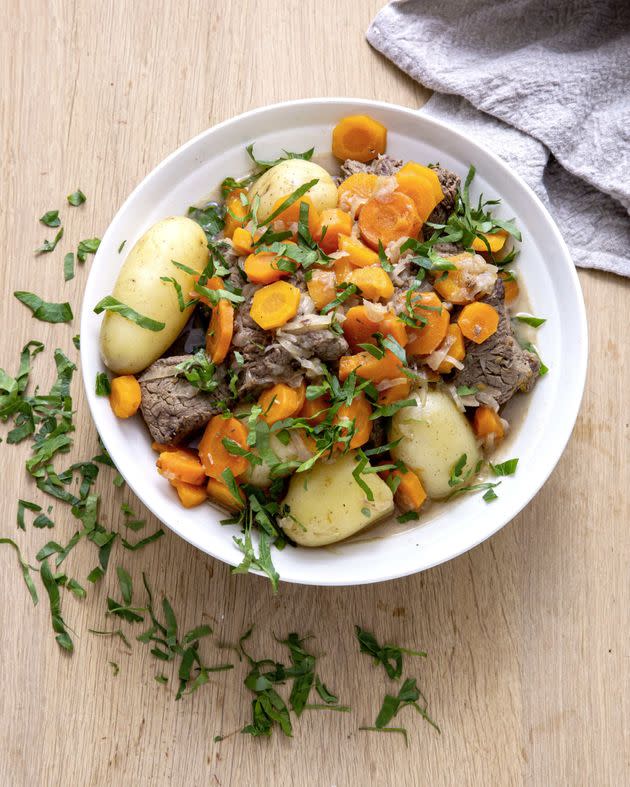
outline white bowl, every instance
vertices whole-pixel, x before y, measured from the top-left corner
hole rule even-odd
[[[497,500],[489,504],[479,495],[463,495],[450,503],[433,507],[421,522],[380,527],[365,538],[320,549],[290,548],[272,554],[282,580],[315,585],[349,585],[382,581],[418,572],[458,556],[493,535],[520,512],[550,476],[567,443],[578,412],[585,381],[587,357],[587,330],[584,305],[577,275],[566,246],[550,215],[527,185],[498,157],[450,127],[409,109],[378,102],[349,99],[313,99],[270,106],[248,112],[205,131],[170,155],[138,186],[117,213],[102,240],[86,285],[81,324],[81,363],[88,400],[97,429],[116,466],[134,492],[163,523],[199,549],[233,566],[243,557],[232,542],[239,529],[218,524],[226,514],[208,505],[189,510],[182,509],[171,487],[158,475],[147,429],[140,415],[126,422],[115,418],[106,399],[94,395],[95,374],[104,369],[97,346],[101,317],[93,313],[94,304],[111,291],[125,256],[116,250],[124,239],[126,253],[153,222],[172,214],[184,214],[190,204],[203,198],[226,176],[243,174],[250,166],[244,147],[254,140],[259,158],[275,157],[281,149],[303,150],[313,146],[321,153],[330,151],[331,129],[342,116],[355,113],[369,113],[388,128],[388,152],[398,158],[440,163],[465,176],[471,161],[478,168],[472,193],[501,198],[500,216],[516,216],[524,237],[517,266],[528,290],[534,314],[548,318],[537,337],[538,347],[551,372],[539,380],[531,396],[518,396],[522,422],[498,452],[497,461],[519,456],[518,473],[502,482]]]

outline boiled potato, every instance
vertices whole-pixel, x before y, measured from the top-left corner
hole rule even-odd
[[[330,174],[320,166],[310,161],[299,159],[288,159],[271,168],[260,177],[252,186],[249,193],[250,203],[256,195],[260,197],[258,216],[259,221],[264,222],[272,212],[275,204],[280,198],[285,198],[302,185],[314,179],[319,180],[307,193],[316,209],[320,211],[337,206],[337,189]]]
[[[294,430],[289,430],[290,437],[289,441],[285,446],[273,432],[269,438],[269,446],[277,458],[279,462],[304,462],[310,458],[311,453],[300,435]],[[267,487],[272,483],[271,472],[271,467],[263,461],[261,464],[249,465],[244,475],[244,480],[253,485],[262,488]],[[284,475],[288,475],[292,471],[288,469]],[[257,453],[255,447],[252,452]]]
[[[450,395],[442,390],[429,390],[423,406],[420,396],[416,395],[417,405],[400,409],[393,415],[389,437],[390,441],[401,440],[391,451],[392,458],[403,462],[418,475],[429,497],[433,499],[441,499],[455,490],[449,483],[452,468],[464,453],[468,459],[462,473],[463,477],[473,468],[481,457],[480,450],[469,422],[458,409]]]
[[[181,313],[173,283],[160,281],[160,277],[174,277],[179,283],[186,299],[194,284],[192,276],[171,264],[172,259],[200,272],[204,270],[209,258],[206,236],[200,226],[189,218],[171,217],[155,223],[134,245],[119,273],[112,295],[120,301],[143,315],[165,323],[165,328],[157,332],[146,329],[116,313],[106,312],[101,326],[100,347],[102,358],[107,367],[116,374],[134,374],[143,370],[164,353],[181,332],[190,316],[192,307]]]
[[[372,491],[375,500],[369,501],[352,474],[357,465],[355,460],[356,452],[350,452],[331,462],[318,462],[308,471],[292,476],[284,502],[288,507],[289,515],[281,519],[281,525],[289,537],[300,545],[314,547],[330,544],[346,538],[393,512],[394,508],[392,492],[386,483],[376,474],[362,474],[362,478]]]

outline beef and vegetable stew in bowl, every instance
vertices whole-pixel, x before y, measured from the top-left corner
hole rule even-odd
[[[134,201],[146,212],[128,250],[113,223],[95,263],[112,267],[98,287],[89,279],[84,315],[90,349],[82,342],[86,385],[100,433],[124,477],[163,521],[189,540],[243,570],[258,570],[271,578],[330,584],[372,581],[416,571],[473,546],[510,519],[541,485],[540,463],[550,472],[570,432],[583,386],[583,363],[577,355],[564,408],[558,400],[555,360],[562,352],[558,327],[548,343],[539,340],[562,315],[553,302],[550,265],[558,265],[578,304],[565,303],[584,339],[583,311],[570,261],[550,219],[530,192],[485,151],[446,134],[441,151],[434,146],[442,131],[408,111],[384,105],[369,106],[321,101],[331,121],[317,117],[317,102],[298,102],[290,133],[279,131],[274,147],[273,114],[292,105],[261,110],[259,139],[253,112],[203,135],[175,154],[144,182],[121,212],[131,230]],[[485,166],[519,185],[509,214],[499,191],[480,189]],[[245,138],[223,162],[204,142],[231,125]],[[548,257],[527,232],[541,217],[552,227]],[[179,156],[186,165],[169,176],[177,181],[165,200],[181,210],[160,213],[169,166]],[[538,431],[551,414],[555,421],[547,450]],[[464,146],[467,163],[461,167],[452,150]],[[145,210],[150,194],[156,194],[156,211]],[[523,217],[514,209],[519,197],[525,201]],[[191,179],[206,186],[193,193]],[[114,446],[107,437],[114,423]]]

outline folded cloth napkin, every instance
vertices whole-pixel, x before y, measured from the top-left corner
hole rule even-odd
[[[366,35],[370,44],[419,82],[437,92],[421,110],[460,128],[504,158],[528,183],[550,209],[578,266],[599,268],[630,277],[630,19],[630,2],[626,0],[460,0],[395,0],[377,14]]]

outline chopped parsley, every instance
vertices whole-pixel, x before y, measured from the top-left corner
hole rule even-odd
[[[527,313],[517,313],[514,317],[514,319],[530,326],[536,328],[542,325],[546,322],[546,318],[539,318]]]
[[[36,249],[35,252],[37,254],[49,253],[55,250],[57,245],[63,236],[64,230],[62,226],[58,231],[54,238],[52,242],[48,240],[44,240],[41,246]]]
[[[43,224],[49,227],[54,228],[59,227],[61,223],[59,217],[59,211],[57,210],[46,211],[40,218],[39,221]]]
[[[106,372],[97,372],[96,376],[95,385],[95,392],[97,396],[109,396],[111,393],[111,387],[109,377]]]
[[[95,237],[96,238],[87,239],[80,241],[77,248],[77,258],[80,263],[85,263],[88,254],[95,254],[100,246],[100,239]]]
[[[142,328],[156,332],[163,330],[166,324],[140,314],[134,309],[121,302],[112,296],[105,296],[94,308],[94,312],[97,314],[107,311],[113,312],[137,324]]]
[[[74,252],[68,252],[64,257],[64,281],[69,281],[73,279],[75,274],[74,271]]]
[[[85,202],[87,198],[85,194],[79,189],[67,196],[67,201],[71,206],[75,207],[79,206]]]
[[[178,375],[185,377],[189,383],[200,390],[207,392],[212,392],[218,387],[218,380],[214,379],[216,370],[215,366],[208,357],[204,349],[200,349],[188,359],[179,364],[176,368]]]
[[[52,303],[46,302],[33,293],[25,291],[16,291],[12,294],[23,304],[32,311],[34,317],[40,321],[52,323],[63,323],[71,321],[73,317],[72,309],[69,303]]]

